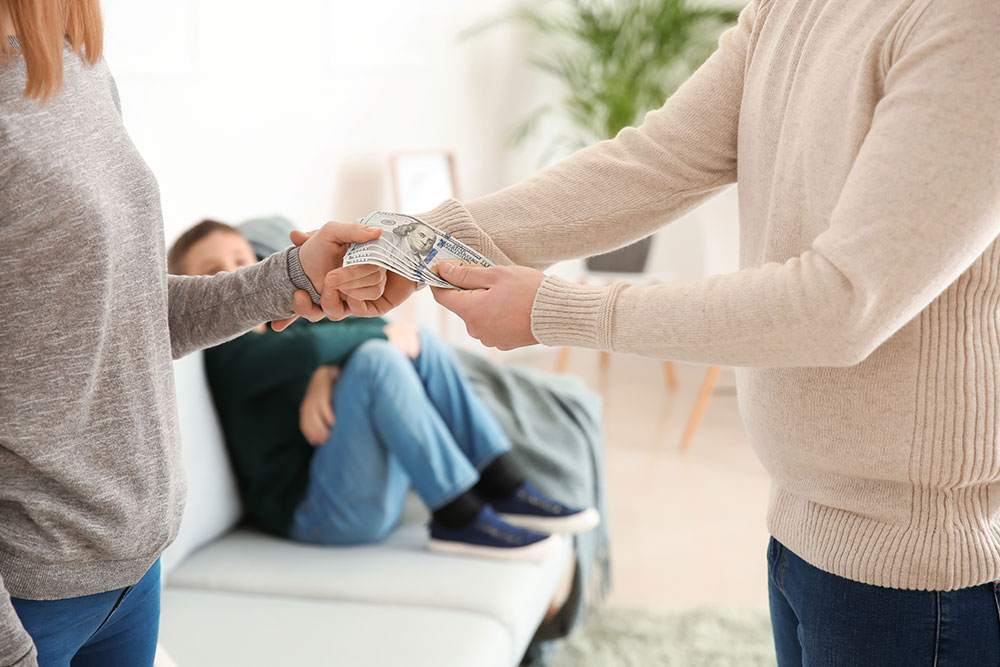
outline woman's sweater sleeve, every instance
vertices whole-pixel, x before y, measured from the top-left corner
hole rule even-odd
[[[168,276],[168,315],[172,354],[177,359],[197,350],[224,342],[248,331],[261,323],[293,316],[292,297],[296,289],[304,289],[308,281],[298,262],[298,248],[287,248],[258,263],[231,273],[221,273],[214,276]]]
[[[738,124],[748,48],[756,10],[756,0],[742,12],[738,24],[722,35],[719,48],[692,77],[659,110],[649,113],[641,127],[624,129],[616,138],[583,150],[525,182],[463,205],[449,200],[435,210],[418,217],[480,251],[498,263],[542,267],[564,259],[594,255],[617,248],[648,235],[736,181]]]
[[[26,632],[13,607],[8,592],[0,576],[0,666],[5,667],[38,667],[35,648],[31,638]]]

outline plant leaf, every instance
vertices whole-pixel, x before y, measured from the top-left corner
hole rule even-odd
[[[558,136],[550,143],[549,156],[553,150],[578,149],[595,141],[614,137],[624,128],[640,122],[646,113],[659,107],[676,89],[714,51],[719,34],[738,19],[740,11],[706,6],[689,0],[536,0],[530,6],[524,5],[499,17],[481,23],[462,33],[465,38],[507,23],[521,24],[548,38],[545,53],[530,59],[535,67],[560,81],[566,91],[561,108],[546,105],[537,109],[517,125],[511,135],[511,142],[520,143],[541,130],[543,118],[562,115],[573,128],[573,135]]]

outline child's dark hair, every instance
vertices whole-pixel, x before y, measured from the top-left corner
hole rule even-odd
[[[190,248],[199,241],[213,233],[219,231],[241,234],[235,227],[218,221],[206,219],[200,222],[186,231],[176,240],[168,251],[167,258],[168,272],[172,274],[183,274],[183,265],[185,256]]]

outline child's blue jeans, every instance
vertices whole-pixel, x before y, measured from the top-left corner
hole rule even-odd
[[[160,610],[160,563],[158,560],[135,586],[87,596],[60,600],[40,601],[13,598],[13,606],[26,630],[35,642],[40,667],[149,667],[153,665],[157,642]]]
[[[772,538],[768,552],[770,609],[779,667],[992,667],[1000,665],[1000,603],[997,585],[993,583],[947,592],[890,589],[856,582],[828,573],[808,564]]]
[[[378,542],[388,535],[399,520],[410,485],[431,510],[440,508],[477,483],[481,469],[510,449],[509,440],[461,373],[449,347],[425,329],[420,330],[420,355],[414,361],[384,340],[371,340],[361,345],[346,362],[332,401],[336,420],[327,443],[317,448],[311,463],[307,491],[295,512],[290,538],[310,543],[342,545]]]

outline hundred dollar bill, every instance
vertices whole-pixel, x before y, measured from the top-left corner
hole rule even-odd
[[[428,276],[417,264],[407,264],[404,258],[394,256],[388,248],[378,244],[378,240],[362,244],[358,244],[350,249],[344,260],[344,266],[350,266],[360,264],[374,264],[387,269],[415,282],[429,284],[433,286],[446,288],[453,287],[442,279],[432,275]]]
[[[490,267],[494,264],[481,254],[448,235],[413,217],[395,213],[376,212],[358,221],[367,226],[380,227],[383,231],[379,238],[363,244],[352,244],[345,256],[344,266],[368,263],[382,266],[416,282],[424,282],[438,287],[457,288],[441,278],[438,273],[440,265],[444,263],[469,266]]]
[[[450,287],[442,279],[432,276],[425,272],[422,266],[411,257],[397,251],[391,243],[386,243],[381,238],[365,243],[356,243],[351,246],[345,256],[344,265],[349,266],[360,264],[374,264],[387,269],[415,282],[426,283],[440,287]]]

